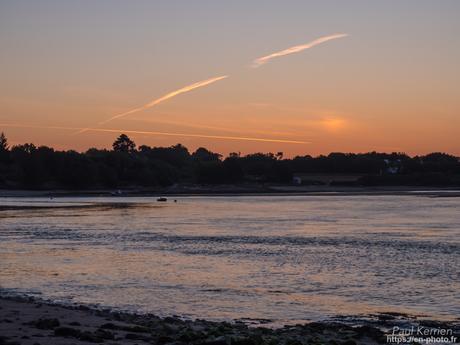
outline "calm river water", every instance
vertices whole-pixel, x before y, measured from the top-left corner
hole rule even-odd
[[[280,323],[325,319],[338,315],[354,315],[393,311],[451,319],[460,315],[460,198],[417,196],[241,196],[237,197],[179,197],[177,202],[158,203],[154,198],[11,198],[0,198],[0,286],[2,293],[27,293],[59,301],[93,303],[128,310],[207,319],[236,319],[241,318],[270,319]]]

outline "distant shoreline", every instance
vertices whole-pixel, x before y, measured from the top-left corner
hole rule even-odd
[[[215,197],[220,196],[224,197],[247,196],[351,196],[393,195],[395,196],[414,195],[419,195],[435,197],[460,197],[460,188],[432,187],[415,187],[411,186],[391,187],[329,187],[280,186],[269,186],[265,187],[253,186],[194,186],[190,188],[158,189],[126,188],[127,189],[105,189],[83,190],[44,190],[0,189],[0,197],[6,198],[41,197],[142,197],[157,197],[161,196],[176,197],[191,197],[202,196]]]

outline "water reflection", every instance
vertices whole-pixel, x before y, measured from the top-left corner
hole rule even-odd
[[[0,199],[0,286],[15,291],[34,291],[50,298],[115,306],[125,309],[212,319],[248,317],[283,321],[323,319],[338,314],[374,313],[380,311],[396,311],[450,318],[460,314],[458,302],[460,287],[460,221],[457,214],[460,204],[460,198],[430,198],[415,196],[372,196],[266,197],[197,197],[181,198],[178,203],[159,204],[148,198],[116,198]]]

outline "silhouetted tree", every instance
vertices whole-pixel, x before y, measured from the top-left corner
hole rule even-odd
[[[124,134],[121,134],[114,142],[112,146],[114,151],[121,152],[125,152],[130,153],[135,151],[136,147],[135,143],[128,136]]]
[[[207,148],[200,147],[192,154],[192,158],[193,158],[198,161],[205,162],[214,161],[212,162],[220,161],[222,157],[222,155],[217,153],[212,152],[206,149]]]
[[[170,147],[151,147],[144,145],[140,146],[139,150],[141,154],[149,159],[154,160],[158,160],[166,162],[172,166],[179,168],[185,168],[190,162],[190,154],[187,148],[181,144],[177,144]]]
[[[137,152],[135,143],[125,135],[121,134],[113,144],[113,150],[101,150],[93,148],[83,153],[72,151],[56,151],[52,148],[30,144],[16,145],[10,148],[4,133],[0,138],[0,187],[5,188],[73,188],[77,189],[92,188],[116,188],[138,186],[154,187],[159,186],[166,186],[177,183],[191,183],[196,182],[206,184],[252,182],[291,183],[293,174],[360,174],[361,178],[358,183],[364,185],[460,186],[460,162],[458,157],[437,152],[422,156],[411,157],[400,152],[386,153],[371,152],[367,153],[342,153],[338,152],[314,157],[308,155],[291,159],[283,157],[281,153],[256,153],[243,156],[238,153],[231,153],[225,159],[219,154],[200,147],[191,155],[185,146],[179,144],[168,147],[150,147],[142,144]]]
[[[228,183],[232,183],[239,182],[244,180],[244,173],[242,165],[242,161],[239,156],[240,155],[236,156],[231,154],[222,162],[223,170],[223,180]]]
[[[240,158],[241,154],[240,152],[231,152],[230,154],[229,152],[229,157],[234,158]]]
[[[9,147],[7,139],[4,133],[2,132],[0,135],[0,163],[4,163],[8,162],[9,158]],[[2,180],[1,176],[0,175],[0,184]],[[3,171],[4,169],[5,168],[0,169]],[[0,174],[2,173],[0,170]]]
[[[7,139],[3,131],[1,134],[0,132],[0,151],[8,151],[9,148]]]

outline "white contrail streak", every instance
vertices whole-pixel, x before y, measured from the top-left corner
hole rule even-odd
[[[287,49],[277,52],[258,58],[253,61],[252,67],[255,68],[259,67],[274,58],[280,57],[291,54],[300,52],[304,50],[309,49],[315,46],[334,39],[342,38],[348,36],[348,34],[340,33],[322,37],[308,43],[291,47]]]
[[[185,137],[228,140],[245,141],[268,142],[294,144],[311,144],[307,141],[288,140],[282,139],[277,139],[254,137],[232,136],[208,135],[183,133],[169,132],[147,131],[126,130],[120,129],[109,129],[87,128],[66,127],[58,126],[43,126],[0,123],[0,127],[22,128],[33,129],[43,129],[66,130],[83,130],[96,132],[119,133],[150,135],[155,135]]]
[[[221,76],[208,79],[203,81],[197,82],[174,91],[167,94],[144,105],[144,106],[130,110],[126,112],[116,115],[107,120],[104,121],[100,124],[104,124],[115,119],[150,108],[160,103],[178,95],[184,93],[191,91],[198,88],[203,87],[223,79],[228,78],[226,74],[225,76]]]
[[[191,91],[198,88],[203,87],[223,79],[228,78],[228,74],[223,76],[220,76],[197,82],[179,89],[171,92],[142,106],[113,116],[110,118],[97,124],[102,125],[119,118],[138,112],[142,111],[157,105],[162,102],[181,94]],[[81,133],[91,129],[89,128],[84,128],[76,133]]]

